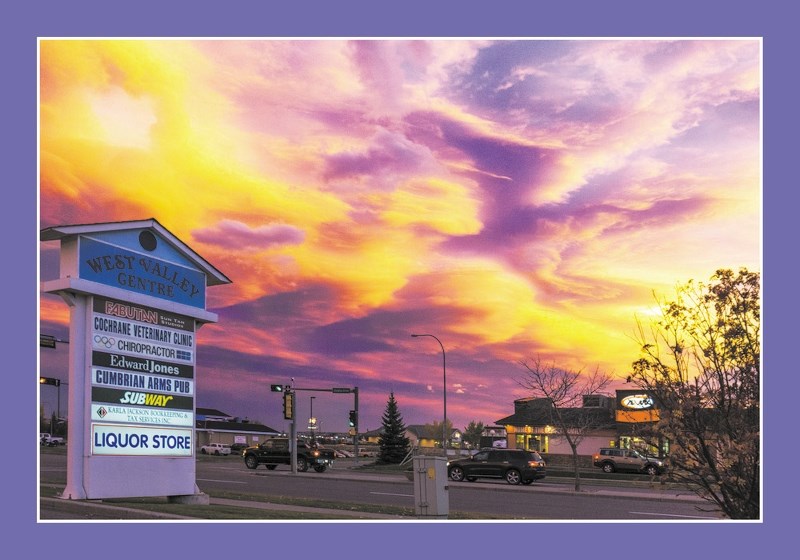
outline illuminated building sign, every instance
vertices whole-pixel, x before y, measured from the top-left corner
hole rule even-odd
[[[645,423],[658,421],[660,417],[658,409],[652,396],[641,390],[627,390],[623,391],[617,391],[617,404],[615,414],[616,421],[622,423]]]
[[[653,408],[654,403],[653,399],[646,394],[627,395],[621,399],[621,404],[623,408],[635,410],[640,410]]]

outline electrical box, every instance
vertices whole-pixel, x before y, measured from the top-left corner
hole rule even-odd
[[[449,514],[449,493],[447,471],[447,457],[421,455],[413,458],[414,485],[415,497],[415,512],[418,518],[429,519],[447,519]]]

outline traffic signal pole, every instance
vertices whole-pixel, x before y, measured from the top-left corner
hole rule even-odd
[[[297,447],[296,412],[296,408],[292,402],[291,418],[290,425],[290,432],[291,470],[293,474],[297,474]],[[292,401],[295,401],[293,392],[290,392]]]
[[[355,460],[355,465],[359,465],[359,459],[358,436],[359,432],[358,421],[359,410],[358,403],[358,387],[353,388],[354,398],[355,421],[354,430],[353,441]]]
[[[291,468],[293,474],[297,474],[297,449],[296,406],[295,397],[297,391],[313,391],[337,393],[354,393],[354,409],[355,417],[352,428],[353,432],[353,441],[355,461],[358,465],[358,387],[350,388],[346,388],[338,387],[330,389],[314,388],[298,388],[288,385],[274,384],[270,386],[272,392],[282,392],[284,400],[284,419],[290,419],[290,446]],[[290,414],[287,413],[287,397],[289,400],[291,408]]]

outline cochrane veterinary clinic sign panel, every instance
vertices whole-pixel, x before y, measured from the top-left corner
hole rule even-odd
[[[167,456],[184,457],[193,455],[195,341],[194,321],[190,318],[151,308],[100,297],[93,297],[91,323],[92,358],[91,365],[91,455]]]
[[[228,278],[154,219],[132,221],[55,226],[40,231],[40,241],[59,241],[59,278],[43,281],[42,292],[59,295],[70,308],[69,409],[67,460],[67,483],[61,495],[65,499],[93,499],[160,496],[192,503],[208,500],[196,484],[195,419],[197,381],[197,330],[205,324],[217,322],[217,315],[205,309],[207,287],[231,283]]]

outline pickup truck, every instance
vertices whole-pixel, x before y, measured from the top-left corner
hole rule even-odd
[[[40,445],[47,446],[51,446],[64,445],[65,443],[63,437],[53,436],[49,433],[40,433],[39,436]]]
[[[280,464],[291,465],[291,456],[288,438],[272,438],[258,445],[246,448],[243,452],[244,462],[248,469],[255,469],[263,463],[268,470],[273,470]],[[306,472],[310,466],[317,472],[323,472],[334,463],[334,452],[331,450],[313,447],[304,442],[297,442],[297,471]]]

